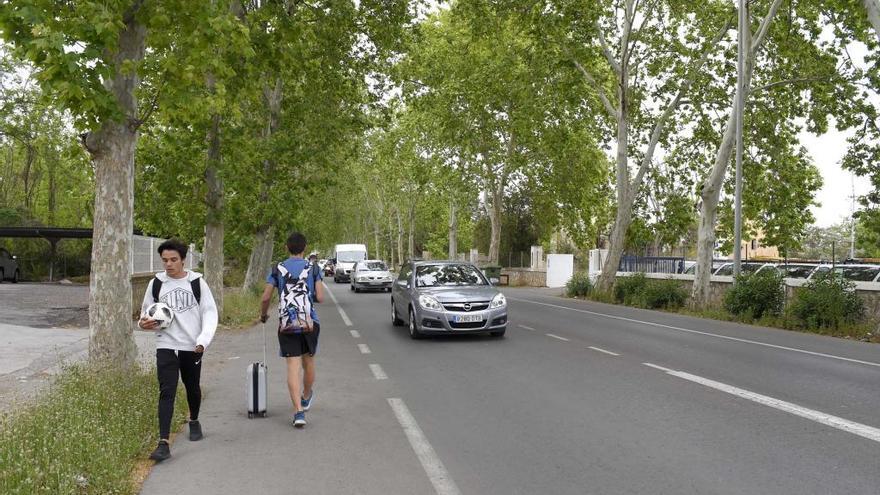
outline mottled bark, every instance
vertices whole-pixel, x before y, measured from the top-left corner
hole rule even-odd
[[[491,200],[489,205],[488,211],[491,229],[490,236],[490,243],[488,257],[488,261],[490,265],[498,265],[500,253],[501,221],[503,202],[503,186],[499,186],[490,191]]]
[[[123,64],[142,60],[145,52],[146,27],[139,23],[134,12],[127,12],[114,53],[110,53],[114,67],[113,75],[104,82],[118,104],[122,115],[121,120],[105,120],[97,130],[83,135],[83,143],[93,162],[96,183],[89,302],[90,337],[89,342],[89,360],[112,367],[129,367],[134,365],[137,353],[132,331],[131,268],[131,247],[133,227],[133,197],[134,157],[137,141],[137,100],[134,93],[140,81],[136,71],[122,71]]]
[[[448,252],[450,260],[455,260],[457,255],[457,213],[454,199],[450,201],[449,226],[449,247]]]
[[[272,265],[272,258],[274,250],[274,229],[270,227],[259,227],[254,236],[254,243],[249,260],[244,282],[243,289],[251,289],[261,287]]]
[[[223,213],[225,200],[224,195],[224,184],[221,176],[220,123],[220,115],[212,115],[207,137],[208,145],[206,170],[205,177],[207,189],[206,198],[205,254],[204,270],[205,280],[211,289],[219,312],[222,314],[223,303],[224,239],[225,231]]]

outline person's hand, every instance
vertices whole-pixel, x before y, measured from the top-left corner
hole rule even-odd
[[[138,323],[139,327],[145,330],[154,330],[159,328],[159,321],[143,316]]]
[[[204,346],[200,345],[197,345],[194,352],[200,354],[204,352]]]
[[[268,314],[262,314],[260,317],[260,321],[261,323],[265,323],[268,319]]]

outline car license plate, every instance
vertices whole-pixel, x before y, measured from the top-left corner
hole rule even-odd
[[[370,285],[382,285],[382,282],[369,282]]]
[[[482,315],[458,315],[454,316],[454,322],[459,323],[465,323],[482,322],[483,320]]]

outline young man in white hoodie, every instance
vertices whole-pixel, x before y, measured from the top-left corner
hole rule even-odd
[[[213,338],[218,322],[218,311],[210,289],[201,274],[185,270],[184,265],[188,249],[182,242],[172,239],[162,243],[158,249],[165,271],[158,273],[148,286],[144,297],[139,325],[143,330],[157,330],[156,348],[157,373],[160,391],[158,411],[160,438],[158,446],[149,457],[156,461],[162,461],[170,457],[169,436],[179,375],[185,386],[190,415],[189,422],[189,437],[192,442],[202,439],[203,435],[198,418],[201,399],[200,374],[203,355]],[[165,303],[173,310],[174,316],[169,328],[159,329],[159,322],[146,316],[147,307],[157,302]]]

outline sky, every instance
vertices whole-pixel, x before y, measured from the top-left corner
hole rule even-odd
[[[800,134],[800,141],[810,154],[815,164],[820,171],[823,179],[823,186],[817,193],[815,199],[820,205],[811,208],[817,226],[826,227],[838,223],[849,218],[852,206],[852,196],[854,187],[856,196],[863,195],[870,191],[870,181],[864,177],[855,177],[849,172],[842,169],[840,163],[847,146],[846,139],[849,134],[830,129],[828,133],[821,136],[816,136],[806,132]]]

